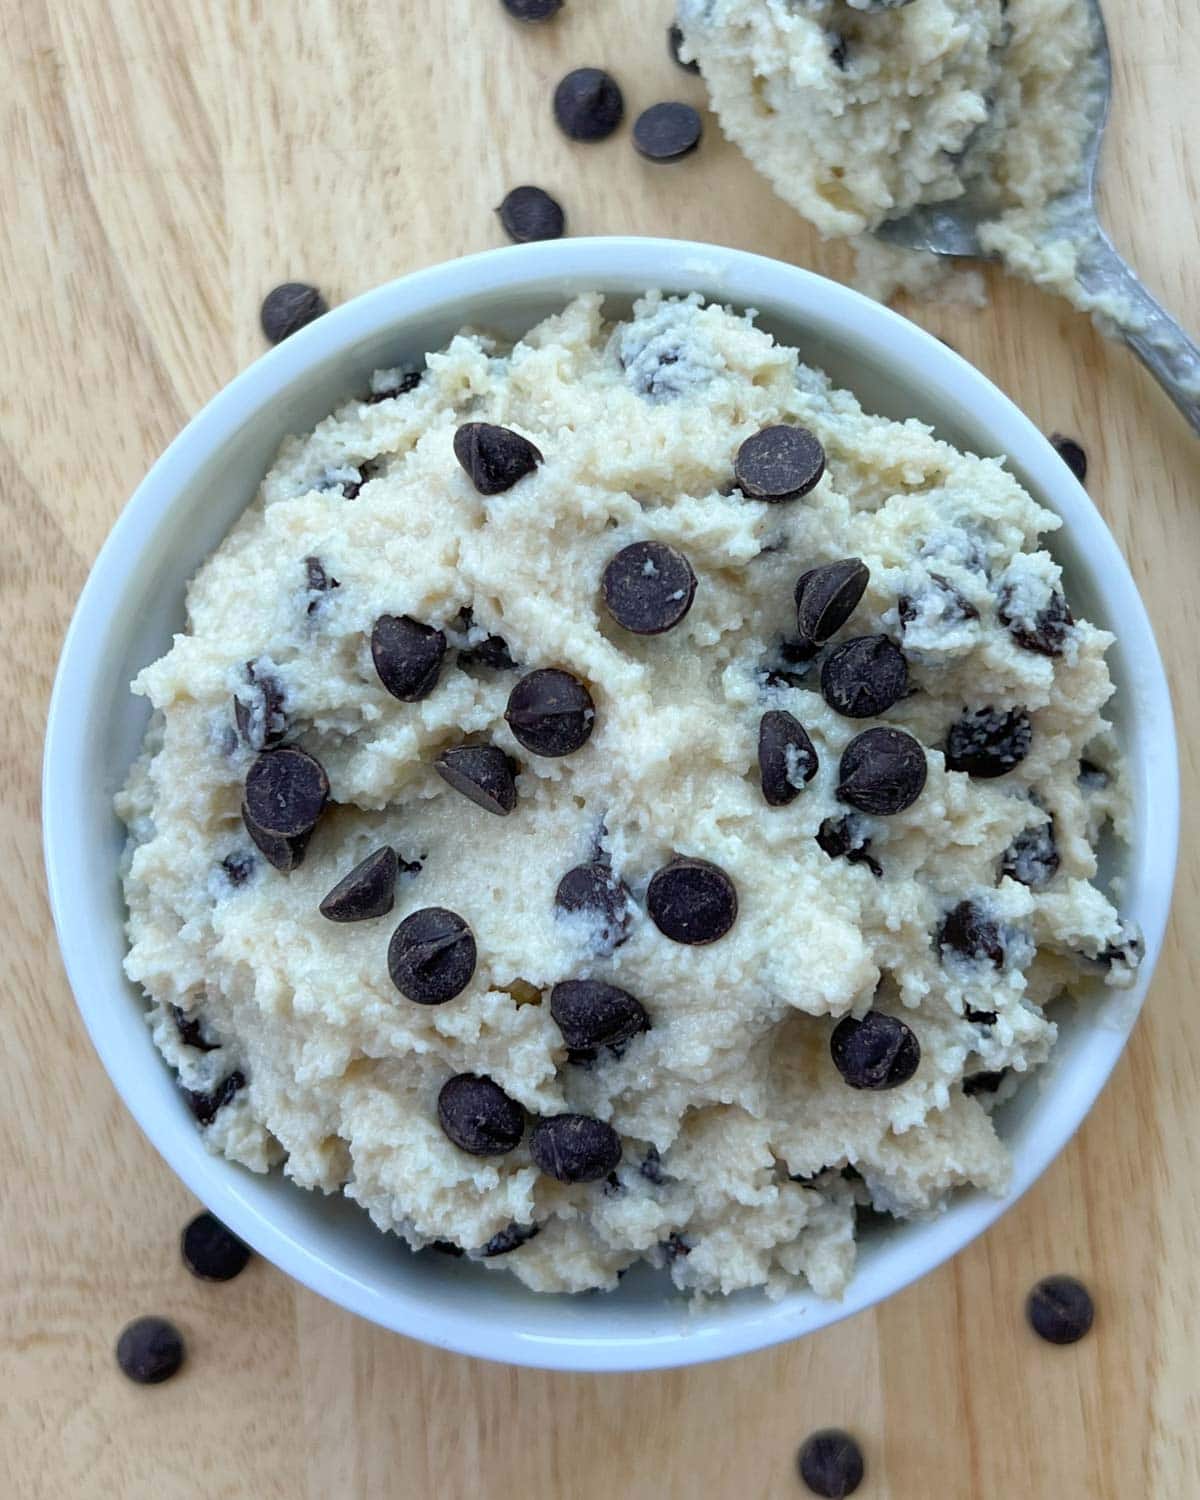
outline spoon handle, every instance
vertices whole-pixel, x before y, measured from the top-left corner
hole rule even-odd
[[[1200,436],[1200,347],[1156,300],[1114,246],[1098,223],[1081,250],[1076,270],[1077,280],[1087,293],[1103,299],[1098,311],[1105,315],[1111,307],[1111,319],[1117,333],[1145,365],[1183,415],[1193,430]]]

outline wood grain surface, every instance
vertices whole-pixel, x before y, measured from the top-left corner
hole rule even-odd
[[[669,169],[640,162],[625,131],[598,147],[571,146],[549,122],[551,86],[571,65],[610,65],[634,111],[664,96],[702,101],[702,85],[669,62],[663,41],[671,0],[571,0],[555,25],[518,28],[493,0],[9,0],[0,10],[0,422],[3,856],[0,1166],[0,1486],[6,1496],[179,1500],[194,1497],[504,1497],[575,1500],[794,1496],[796,1444],[815,1425],[848,1425],[867,1451],[869,1500],[1021,1496],[1036,1500],[1200,1497],[1200,1019],[1194,925],[1200,913],[1195,832],[1200,447],[1139,367],[1067,308],[1030,289],[994,281],[990,309],[908,308],[1007,390],[1042,427],[1080,436],[1091,458],[1091,487],[1144,589],[1171,671],[1181,732],[1185,829],[1173,934],[1134,1042],[1085,1129],[1037,1188],[982,1242],[884,1307],[780,1350],[689,1371],[627,1378],[521,1372],[433,1352],[354,1320],[259,1263],[225,1287],[194,1282],[179,1263],[176,1235],[196,1206],[139,1134],[92,1054],[62,974],[45,902],[39,840],[38,758],[58,644],[89,566],[126,497],[182,422],[260,351],[257,304],[277,280],[313,279],[334,302],[413,268],[502,242],[493,207],[510,186],[534,180],[562,198],[573,233],[650,232],[744,246],[841,276],[847,263],[773,196],[710,122],[701,152]],[[1200,325],[1200,139],[1194,126],[1200,23],[1194,0],[1107,0],[1118,91],[1103,180],[1108,223],[1154,290],[1192,326]],[[1073,1350],[1040,1345],[1023,1327],[1022,1298],[1035,1277],[1064,1268],[1084,1276],[1099,1298],[1095,1333]],[[122,1323],[145,1310],[168,1313],[186,1330],[191,1359],[182,1377],[156,1390],[133,1387],[115,1371],[111,1347]]]

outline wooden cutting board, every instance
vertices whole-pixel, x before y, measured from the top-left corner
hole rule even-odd
[[[334,302],[416,267],[502,242],[492,209],[510,186],[533,180],[561,196],[573,233],[656,233],[743,246],[841,276],[847,261],[777,201],[711,123],[701,152],[670,169],[640,162],[625,131],[602,146],[571,147],[549,122],[552,84],[573,65],[610,65],[635,111],[661,97],[703,100],[702,86],[665,56],[670,0],[570,0],[556,25],[518,29],[492,0],[193,0],[11,0],[0,12],[0,349],[0,433],[3,807],[0,1316],[0,1461],[7,1495],[172,1500],[195,1497],[480,1497],[586,1500],[796,1496],[794,1449],[809,1429],[832,1422],[853,1428],[867,1451],[869,1500],[1020,1496],[1035,1500],[1200,1497],[1200,1005],[1195,942],[1200,864],[1195,841],[1200,446],[1133,361],[1064,305],[996,279],[987,311],[915,306],[910,315],[956,344],[1045,428],[1079,436],[1091,460],[1090,486],[1144,589],[1174,681],[1183,756],[1185,830],[1174,931],[1134,1042],[1084,1131],[1037,1188],[982,1242],[881,1309],[777,1351],[691,1371],[630,1377],[548,1376],[438,1354],[354,1320],[259,1263],[227,1287],[195,1283],[178,1262],[176,1235],[196,1206],[139,1134],[92,1055],[63,977],[45,904],[38,829],[40,743],[53,666],[74,599],[115,516],[151,461],[194,410],[259,353],[258,300],[277,280],[314,279]],[[1106,212],[1116,238],[1175,312],[1200,328],[1200,139],[1195,129],[1200,23],[1193,0],[1108,0],[1118,91],[1105,172]],[[1022,1325],[1023,1294],[1037,1276],[1064,1268],[1084,1276],[1099,1298],[1095,1333],[1072,1350],[1039,1344]],[[161,1389],[134,1388],[115,1371],[111,1347],[124,1320],[149,1310],[177,1318],[190,1343],[187,1373]]]

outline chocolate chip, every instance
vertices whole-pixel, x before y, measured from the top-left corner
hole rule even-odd
[[[565,233],[565,214],[559,202],[543,189],[530,185],[521,185],[509,191],[496,210],[504,230],[515,244],[557,239]]]
[[[520,480],[535,470],[543,461],[543,455],[532,442],[510,429],[490,423],[470,422],[458,427],[453,440],[453,450],[456,458],[480,494],[491,496],[508,491]]]
[[[394,902],[394,889],[398,874],[398,859],[394,849],[384,846],[369,855],[358,864],[332,888],[320,903],[319,912],[333,922],[348,923],[384,916],[392,910]]]
[[[443,1131],[453,1144],[472,1155],[493,1156],[506,1154],[518,1145],[524,1133],[525,1119],[521,1106],[490,1078],[469,1073],[452,1076],[440,1089],[437,1105],[438,1120]]]
[[[243,1073],[239,1070],[234,1070],[215,1089],[207,1093],[184,1089],[183,1093],[189,1108],[198,1122],[202,1127],[211,1124],[219,1111],[233,1099],[246,1083]]]
[[[964,772],[976,778],[994,778],[1008,773],[1025,759],[1032,744],[1032,724],[1024,707],[1001,710],[988,706],[979,709],[963,711],[962,717],[949,728],[944,751],[946,770]]]
[[[734,471],[736,481],[745,496],[774,503],[793,500],[811,492],[825,472],[825,453],[817,437],[806,428],[792,425],[771,425],[743,441],[735,458]]]
[[[246,1267],[252,1254],[251,1250],[212,1214],[205,1212],[198,1215],[185,1227],[181,1239],[181,1253],[185,1266],[196,1278],[217,1282],[231,1281]]]
[[[134,1382],[147,1385],[160,1383],[174,1376],[184,1364],[185,1346],[181,1332],[169,1321],[161,1317],[143,1316],[129,1323],[121,1332],[116,1347],[116,1358],[121,1371]]]
[[[792,714],[781,710],[770,710],[761,716],[758,739],[758,760],[762,793],[769,806],[788,805],[817,773],[819,757],[803,725]]]
[[[799,1450],[798,1465],[801,1478],[811,1492],[827,1500],[843,1500],[857,1491],[863,1479],[865,1470],[861,1449],[855,1439],[846,1432],[835,1429],[824,1429],[809,1436]]]
[[[328,800],[329,782],[325,772],[315,758],[295,746],[260,752],[252,764],[245,779],[245,806],[248,816],[247,825],[251,832],[256,828],[278,838],[292,838],[312,832]]]
[[[894,1016],[872,1009],[861,1019],[846,1015],[834,1028],[830,1045],[833,1062],[845,1082],[854,1089],[882,1091],[899,1086],[911,1079],[919,1067],[921,1051],[917,1038],[905,1023]]]
[[[652,877],[647,892],[647,908],[654,923],[666,937],[683,944],[698,945],[712,943],[723,937],[733,926],[738,913],[738,901],[736,889],[730,877],[716,865],[702,859],[677,857]]]
[[[607,956],[628,940],[630,925],[630,892],[625,883],[614,875],[609,865],[601,860],[571,868],[561,879],[556,890],[555,903],[559,911],[570,914],[583,913],[595,924],[593,946],[598,955]]]
[[[942,596],[937,604],[938,618],[943,626],[979,619],[979,611],[957,586],[941,574],[930,572],[928,578],[932,588],[931,593]],[[917,601],[911,596],[906,594],[898,597],[898,613],[902,629],[917,620],[922,611]]]
[[[537,1224],[522,1224],[514,1221],[489,1239],[477,1253],[482,1258],[491,1258],[510,1253],[536,1237],[542,1227]]]
[[[252,749],[260,750],[277,743],[285,737],[288,727],[285,710],[285,690],[277,676],[260,663],[247,662],[245,668],[249,691],[243,690],[243,695],[235,695],[233,702],[235,721],[242,740]]]
[[[470,666],[478,664],[491,670],[500,671],[515,670],[516,665],[507,643],[502,636],[489,635],[477,644],[459,653],[458,659],[460,666]]]
[[[423,369],[400,372],[386,384],[370,392],[365,398],[366,404],[377,404],[410,392],[419,385],[425,373]]]
[[[221,861],[220,868],[231,885],[236,888],[244,885],[252,875],[255,867],[254,857],[247,851],[238,851],[231,854]]]
[[[1094,1305],[1091,1295],[1081,1281],[1066,1275],[1054,1275],[1039,1281],[1029,1294],[1026,1305],[1028,1321],[1035,1332],[1046,1341],[1060,1345],[1072,1344],[1083,1338],[1091,1329],[1094,1319]]]
[[[516,805],[517,793],[513,763],[504,751],[493,745],[467,745],[446,748],[434,760],[434,768],[443,780],[477,806],[498,816],[508,816]]]
[[[474,973],[477,955],[475,939],[467,923],[455,913],[439,906],[412,912],[396,929],[388,947],[388,968],[393,984],[409,999],[423,1005],[439,1005],[451,1000],[465,988]]]
[[[1110,777],[1107,770],[1089,759],[1081,758],[1079,762],[1077,782],[1082,789],[1089,791],[1103,790],[1109,783]]]
[[[283,873],[290,873],[303,863],[312,833],[311,829],[304,833],[293,837],[280,837],[261,828],[254,822],[244,802],[241,808],[241,817],[251,840],[272,866]]]
[[[592,698],[586,686],[570,673],[556,668],[534,670],[519,680],[510,694],[504,716],[514,736],[525,749],[544,757],[561,757],[574,753],[586,743],[594,728],[595,712]]]
[[[947,913],[937,932],[936,947],[941,951],[949,949],[967,959],[989,962],[998,969],[1004,965],[1005,949],[999,925],[975,901],[963,900]]]
[[[262,329],[267,339],[273,344],[278,344],[326,312],[328,308],[323,296],[315,287],[300,283],[284,283],[272,289],[262,301],[260,316]]]
[[[329,575],[320,559],[314,556],[310,556],[305,559],[307,591],[316,596],[307,603],[306,612],[311,616],[319,606],[324,595],[340,587],[339,581]]]
[[[848,620],[864,594],[870,575],[867,566],[859,558],[848,558],[819,566],[804,573],[796,583],[795,594],[798,633],[803,643],[821,644],[830,639]]]
[[[643,541],[628,545],[615,554],[606,565],[602,578],[602,590],[606,606],[619,625],[632,632],[647,635],[660,634],[678,625],[692,607],[696,589],[696,577],[688,559],[677,550],[661,542]]]
[[[883,876],[882,866],[870,853],[871,839],[862,835],[858,826],[858,820],[848,816],[830,817],[823,820],[815,836],[818,846],[831,858],[845,857],[849,863],[864,863],[878,879]]]
[[[551,989],[550,1013],[561,1031],[565,1043],[572,1053],[593,1053],[602,1046],[618,1048],[639,1033],[649,1028],[649,1019],[640,1001],[626,990],[600,981],[586,979],[561,981]]]
[[[673,1232],[664,1241],[660,1242],[660,1247],[667,1265],[681,1258],[685,1258],[690,1254],[693,1247],[689,1242],[677,1233]]]
[[[423,699],[433,691],[438,679],[447,648],[444,631],[404,616],[383,615],[376,620],[371,633],[371,651],[377,674],[387,692],[401,701],[414,702]]]
[[[1077,441],[1056,432],[1052,434],[1049,440],[1081,485],[1086,482],[1088,463],[1086,452]]]
[[[982,1071],[964,1078],[962,1086],[964,1094],[969,1097],[984,1093],[991,1094],[996,1092],[1007,1075],[1007,1069],[997,1071]]]
[[[848,56],[848,44],[847,39],[843,34],[831,31],[828,35],[829,43],[829,55],[831,60],[840,71],[846,71]]]
[[[447,1240],[436,1239],[429,1242],[424,1248],[454,1258],[461,1258],[465,1253],[463,1247]]]
[[[649,1145],[645,1155],[639,1166],[639,1174],[653,1184],[660,1185],[666,1180],[662,1169],[660,1153],[654,1145]]]
[[[848,744],[841,757],[836,795],[838,799],[864,812],[879,815],[892,815],[905,810],[915,802],[924,788],[927,775],[925,752],[919,742],[903,731],[882,727],[865,730]]]
[[[907,661],[902,651],[887,636],[876,635],[855,638],[841,643],[830,651],[823,664],[821,674],[821,689],[828,705],[843,716],[854,718],[875,717],[885,712],[904,696],[908,687]]]
[[[595,142],[605,139],[617,129],[623,119],[624,105],[622,93],[614,79],[601,69],[586,67],[569,72],[556,87],[553,102],[555,119],[562,130],[570,139],[580,142]]]
[[[701,71],[699,62],[694,60],[690,62],[684,61],[680,54],[680,48],[684,41],[684,35],[680,26],[676,23],[671,23],[667,29],[667,42],[669,55],[675,63],[687,72],[698,75]]]
[[[203,1053],[207,1053],[218,1049],[219,1044],[208,1041],[204,1035],[200,1018],[191,1016],[178,1006],[172,1005],[171,1008],[177,1031],[183,1044]]]
[[[549,20],[560,11],[565,0],[501,0],[503,7],[510,16],[519,21],[530,23],[540,23]]]
[[[618,1165],[622,1154],[620,1137],[610,1125],[593,1118],[579,1114],[566,1113],[539,1119],[531,1132],[529,1144],[532,1158],[541,1171],[562,1182],[589,1182],[601,1180]]]
[[[1002,857],[1001,873],[1033,890],[1041,890],[1049,883],[1059,868],[1060,860],[1054,835],[1053,818],[1038,825],[1027,828],[1018,833]]]
[[[703,131],[701,116],[693,106],[680,101],[664,101],[650,106],[639,115],[633,127],[633,143],[639,154],[648,160],[656,162],[676,161],[690,154],[699,146]]]
[[[1049,657],[1056,657],[1062,654],[1068,633],[1074,624],[1073,616],[1062,594],[1057,592],[1052,593],[1046,606],[1036,616],[1031,625],[1027,618],[1013,611],[1014,591],[1009,584],[1001,590],[998,600],[997,616],[1018,645],[1029,651]]]

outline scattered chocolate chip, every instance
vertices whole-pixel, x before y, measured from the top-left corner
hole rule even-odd
[[[211,1124],[220,1110],[231,1101],[246,1084],[245,1078],[240,1070],[234,1070],[218,1086],[209,1093],[205,1093],[184,1089],[183,1093],[186,1101],[195,1118],[202,1127]]]
[[[582,913],[592,919],[595,927],[594,949],[601,956],[608,956],[628,939],[630,926],[630,892],[624,882],[615,876],[608,863],[599,860],[571,868],[561,879],[556,890],[555,903],[559,911],[570,914]]]
[[[996,1071],[982,1071],[964,1078],[962,1086],[964,1094],[970,1097],[982,1093],[991,1094],[996,1092],[1007,1075],[1007,1069]]]
[[[861,833],[858,820],[848,815],[840,817],[829,817],[823,820],[815,836],[818,846],[831,858],[845,857],[849,863],[864,863],[878,879],[883,875],[882,865],[869,853],[872,840]]]
[[[1056,432],[1052,434],[1049,440],[1081,485],[1086,482],[1088,467],[1087,455],[1082,446],[1075,440]]]
[[[256,828],[278,838],[293,838],[312,832],[328,800],[329,784],[325,771],[313,756],[295,746],[262,751],[252,763],[245,780],[245,806],[248,816],[247,825],[251,832]]]
[[[602,590],[606,606],[617,623],[631,632],[645,635],[660,634],[678,625],[692,607],[696,589],[696,577],[688,559],[677,550],[661,542],[644,541],[625,546],[609,560],[602,575]]]
[[[693,1247],[689,1242],[676,1232],[672,1232],[665,1241],[660,1242],[660,1248],[668,1265],[681,1258],[685,1258],[690,1254]]]
[[[440,777],[475,805],[493,814],[506,817],[515,808],[517,797],[514,764],[503,750],[493,745],[447,747],[435,758],[434,767]]]
[[[121,1371],[131,1380],[140,1384],[158,1384],[174,1376],[184,1364],[185,1346],[181,1332],[169,1321],[161,1317],[143,1316],[129,1323],[121,1332],[116,1347],[116,1358]]]
[[[247,662],[245,669],[249,690],[243,689],[242,695],[235,695],[233,702],[235,722],[242,740],[252,749],[260,750],[276,744],[285,737],[288,727],[285,710],[285,690],[278,677],[261,663]]]
[[[801,642],[808,644],[810,650],[830,639],[850,617],[864,594],[870,575],[867,566],[857,557],[832,562],[807,571],[800,577],[795,588],[797,627]]]
[[[917,1038],[904,1022],[886,1013],[872,1010],[860,1019],[847,1015],[834,1028],[830,1043],[832,1059],[843,1080],[852,1088],[863,1090],[888,1090],[907,1082],[916,1073],[920,1063],[921,1051]]]
[[[377,674],[388,693],[404,702],[420,701],[432,692],[438,680],[447,647],[444,631],[404,616],[383,615],[376,620],[371,633],[371,651]]]
[[[973,710],[964,709],[962,716],[949,729],[944,750],[946,770],[964,772],[976,778],[994,778],[1008,773],[1025,759],[1032,744],[1032,724],[1024,707],[1002,710],[988,706]]]
[[[519,21],[530,23],[539,23],[551,20],[561,9],[565,0],[501,0],[503,7],[510,16]]]
[[[423,1005],[438,1005],[453,999],[465,988],[474,973],[477,953],[475,939],[467,923],[455,913],[440,907],[428,907],[412,913],[398,925],[389,944],[388,967],[393,984],[409,999]]]
[[[1053,819],[1049,818],[1041,824],[1027,828],[1018,833],[1002,857],[1001,873],[1033,890],[1041,890],[1049,883],[1059,868],[1060,859],[1055,840]]]
[[[607,73],[597,68],[586,67],[569,72],[556,87],[553,102],[555,119],[562,130],[570,139],[580,142],[595,142],[608,138],[620,125],[624,112],[623,95],[615,80]]]
[[[979,611],[957,586],[941,574],[930,572],[928,577],[934,591],[940,596],[939,617],[942,624],[953,624],[979,619]],[[901,595],[898,599],[898,613],[902,629],[917,620],[922,611],[911,595]]]
[[[480,495],[491,496],[510,490],[516,483],[535,470],[544,460],[539,449],[526,438],[508,428],[490,423],[470,422],[458,427],[453,440],[454,455]]]
[[[771,425],[754,434],[743,442],[735,458],[734,471],[736,482],[746,497],[775,503],[793,500],[809,493],[817,485],[825,470],[825,453],[817,437],[806,428],[792,425]]]
[[[649,1145],[647,1151],[638,1168],[640,1175],[653,1184],[660,1185],[665,1181],[665,1175],[662,1169],[660,1153],[654,1145]]]
[[[491,1156],[506,1154],[519,1144],[524,1133],[525,1119],[521,1106],[490,1078],[469,1073],[452,1076],[440,1089],[437,1105],[438,1120],[443,1131],[453,1144],[472,1155]]]
[[[324,595],[340,587],[339,581],[329,575],[320,559],[314,556],[310,556],[305,559],[307,591],[314,596],[307,604],[306,611],[311,616],[319,606]]]
[[[1081,757],[1078,768],[1077,783],[1082,789],[1089,791],[1102,790],[1108,786],[1110,778],[1108,771],[1089,759]]]
[[[584,745],[593,731],[595,718],[594,704],[587,687],[572,674],[557,668],[546,668],[533,671],[520,679],[510,694],[504,716],[514,736],[525,749],[544,757],[561,757],[574,753]]]
[[[652,877],[647,892],[647,908],[654,923],[666,937],[683,944],[698,945],[712,943],[725,936],[734,924],[738,913],[738,899],[736,889],[730,877],[716,865],[702,859],[677,857]]]
[[[365,482],[370,477],[365,464],[359,467],[349,466],[342,470],[330,473],[323,477],[316,487],[324,493],[336,489],[340,490],[343,500],[350,501],[356,500]]]
[[[830,59],[841,72],[846,71],[848,56],[848,44],[847,39],[843,34],[836,32],[828,33]]]
[[[821,673],[821,690],[828,705],[843,716],[854,718],[875,717],[885,712],[906,694],[908,686],[907,661],[902,651],[885,635],[852,638],[834,647],[825,658]]]
[[[504,638],[497,635],[489,635],[477,644],[459,653],[458,662],[464,666],[481,665],[489,669],[497,671],[515,670],[517,665]]]
[[[985,1026],[995,1025],[998,1016],[996,1011],[977,1009],[969,1005],[964,1005],[964,1017],[969,1023]]]
[[[974,901],[962,900],[946,914],[937,932],[936,945],[939,951],[949,949],[967,959],[989,962],[998,969],[1004,965],[1005,949],[999,925]]]
[[[367,404],[377,404],[410,392],[419,385],[425,373],[423,369],[400,372],[391,380],[370,392],[365,399]]]
[[[703,131],[701,116],[693,106],[680,101],[665,101],[650,106],[639,115],[633,127],[633,142],[638,153],[647,160],[658,162],[678,161],[699,147]]]
[[[801,1478],[811,1492],[827,1500],[843,1500],[857,1491],[863,1479],[865,1470],[861,1449],[855,1439],[846,1432],[835,1429],[826,1429],[813,1434],[805,1440],[798,1453],[798,1466]]]
[[[836,795],[838,799],[864,812],[880,815],[892,815],[905,810],[917,800],[926,783],[927,769],[925,753],[919,742],[903,731],[877,726],[865,731],[848,744],[841,757]]]
[[[177,1031],[183,1044],[203,1053],[207,1053],[218,1049],[219,1044],[209,1041],[204,1035],[200,1018],[190,1015],[178,1006],[172,1005],[171,1008]]]
[[[637,1034],[649,1029],[649,1019],[640,1001],[626,990],[597,980],[564,980],[552,987],[550,1006],[552,1017],[562,1033],[564,1041],[572,1053],[593,1053],[601,1047],[619,1048]]]
[[[253,843],[273,867],[283,873],[290,873],[303,863],[312,833],[311,829],[302,834],[292,837],[280,837],[259,827],[250,815],[244,802],[240,811],[243,823]]]
[[[252,1254],[251,1250],[215,1217],[207,1212],[202,1212],[190,1221],[181,1235],[181,1253],[185,1266],[196,1278],[217,1282],[231,1281],[246,1267]]]
[[[1106,969],[1110,969],[1116,965],[1134,968],[1138,967],[1144,954],[1144,939],[1134,925],[1123,920],[1120,924],[1122,937],[1120,941],[1108,944],[1096,957],[1096,962]]]
[[[537,1224],[521,1224],[514,1221],[489,1239],[477,1253],[482,1258],[491,1258],[510,1253],[533,1239],[540,1232],[541,1226]]]
[[[429,1242],[424,1248],[452,1258],[461,1258],[465,1253],[463,1247],[447,1240],[436,1239]]]
[[[509,191],[496,210],[504,230],[514,243],[527,243],[562,238],[565,230],[565,214],[559,202],[543,189],[530,185],[521,185]]]
[[[997,616],[1018,645],[1029,651],[1049,657],[1056,657],[1062,654],[1068,633],[1074,624],[1074,619],[1063,595],[1057,592],[1052,593],[1046,606],[1037,615],[1031,625],[1027,618],[1012,611],[1014,592],[1010,585],[1005,585],[998,598]]]
[[[235,888],[243,886],[253,874],[255,863],[254,857],[247,851],[236,851],[221,861],[220,867],[229,883]]]
[[[272,289],[262,301],[260,316],[263,333],[272,344],[278,344],[329,310],[325,301],[317,288],[301,283],[284,283]]]
[[[667,42],[669,55],[676,64],[684,70],[695,75],[701,72],[699,61],[684,61],[680,54],[680,48],[684,41],[684,35],[680,26],[676,23],[671,23],[667,29]]]
[[[579,1114],[566,1113],[539,1119],[531,1132],[529,1144],[532,1158],[541,1171],[564,1183],[600,1181],[618,1165],[622,1154],[620,1137],[610,1125],[593,1118]]]
[[[1094,1319],[1094,1305],[1091,1295],[1081,1281],[1066,1275],[1055,1275],[1040,1280],[1029,1294],[1026,1305],[1027,1318],[1034,1331],[1044,1340],[1059,1345],[1073,1344],[1083,1338],[1091,1329]]]
[[[763,797],[770,807],[788,805],[817,773],[819,757],[803,725],[792,714],[781,710],[770,710],[761,716],[758,739],[758,761]]]
[[[394,889],[398,874],[398,859],[394,849],[384,846],[369,855],[358,864],[332,888],[320,903],[319,912],[333,922],[348,923],[385,916],[393,909]]]

